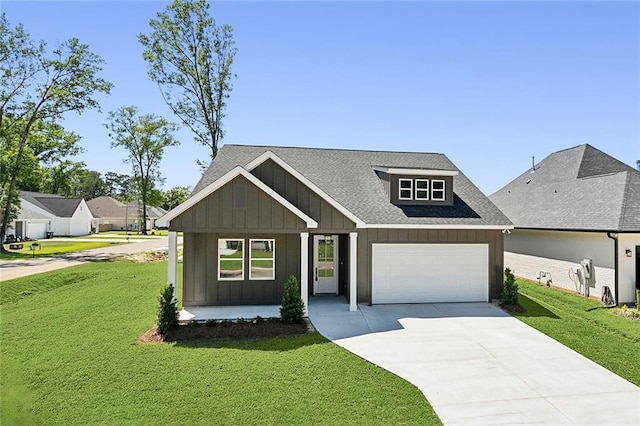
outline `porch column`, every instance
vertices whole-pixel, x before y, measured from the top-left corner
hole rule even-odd
[[[349,291],[349,311],[357,311],[357,232],[350,232],[349,252],[350,250],[349,259],[349,282],[350,286]]]
[[[304,232],[300,234],[301,244],[300,257],[301,255],[301,270],[300,285],[301,297],[304,304],[304,311],[305,315],[308,315],[308,265],[309,243],[308,245],[309,237],[309,232]]]
[[[174,296],[177,300],[177,231],[169,231],[168,234],[168,283],[174,286]]]

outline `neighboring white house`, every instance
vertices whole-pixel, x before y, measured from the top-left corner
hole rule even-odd
[[[91,234],[91,222],[93,217],[84,199],[80,198],[67,198],[57,195],[23,191],[20,194],[20,207],[16,220],[10,224],[7,235],[13,234],[17,238],[23,240],[27,238],[34,239],[42,239],[48,236],[79,236]]]
[[[590,296],[601,297],[604,286],[610,287],[617,303],[633,303],[636,298],[635,289],[640,287],[640,172],[589,145],[585,144],[554,153],[489,197],[514,224],[515,229],[505,237],[505,266],[513,268],[516,275],[546,283],[550,279],[552,285],[570,290],[581,291],[580,283],[574,271],[582,259],[592,259],[595,270],[595,288],[590,289]]]
[[[94,218],[93,222],[93,226],[96,232],[115,230],[126,230],[135,231],[139,230],[140,226],[139,218],[141,214],[139,203],[135,200],[127,204],[108,196],[102,196],[87,201],[88,206],[91,211]],[[146,225],[147,229],[153,229],[158,218],[166,213],[166,211],[158,207],[147,206],[147,218]]]

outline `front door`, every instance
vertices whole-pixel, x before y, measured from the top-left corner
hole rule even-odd
[[[313,294],[338,294],[338,235],[314,235],[314,247]]]

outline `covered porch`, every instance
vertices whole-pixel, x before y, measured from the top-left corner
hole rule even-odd
[[[185,321],[193,320],[251,318],[258,316],[265,318],[274,317],[279,317],[279,305],[242,305],[240,306],[191,306],[184,309],[180,313],[180,320]],[[310,285],[309,280],[313,278],[311,261],[314,249],[313,240],[308,232],[300,232],[300,277],[297,277],[299,282],[301,297],[305,306],[305,316],[308,312]],[[345,304],[345,310],[357,312],[357,232],[352,232],[348,234],[348,246],[349,256],[348,269],[345,273],[348,277],[348,285],[349,303]],[[178,240],[176,231],[168,231],[168,282],[177,290],[178,276]],[[182,296],[175,293],[176,300]]]

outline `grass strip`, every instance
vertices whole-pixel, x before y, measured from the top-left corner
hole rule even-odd
[[[627,380],[640,386],[640,363],[637,358],[640,353],[640,322],[613,315],[612,309],[605,308],[601,303],[518,278],[520,304],[527,310],[523,314],[513,313],[515,317]]]

